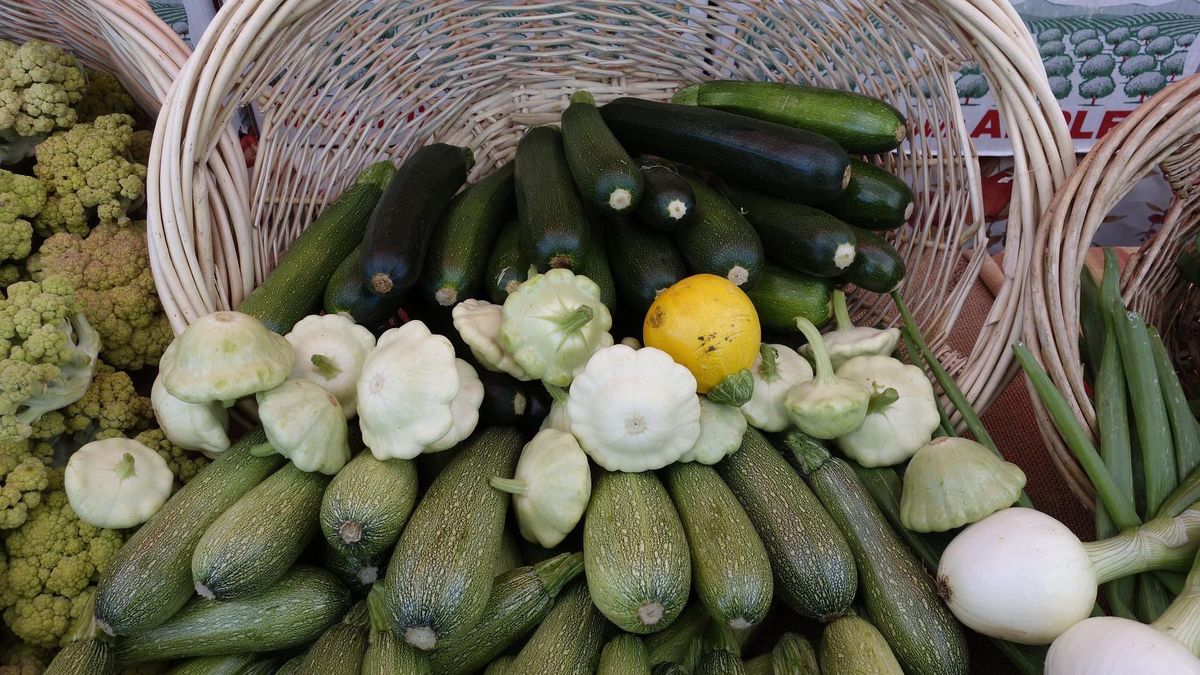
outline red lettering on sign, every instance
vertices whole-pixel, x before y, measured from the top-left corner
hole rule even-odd
[[[1084,140],[1092,138],[1092,132],[1083,129],[1083,125],[1086,119],[1088,111],[1078,111],[1070,122],[1070,133],[1072,138],[1078,140]]]
[[[1103,117],[1096,134],[1096,138],[1101,138],[1110,130],[1120,122],[1131,114],[1132,110],[1108,110]]]
[[[997,111],[993,109],[988,111],[984,114],[975,128],[970,134],[971,138],[978,138],[983,136],[987,136],[993,138],[1001,138],[1000,118]]]

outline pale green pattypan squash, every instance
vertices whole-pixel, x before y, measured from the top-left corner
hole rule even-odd
[[[624,345],[615,345],[597,351],[571,385],[567,406],[571,429],[585,451],[599,465],[611,471],[637,472],[657,469],[676,461],[695,445],[700,432],[700,405],[694,376],[665,352],[652,348],[636,350]]]
[[[359,422],[364,443],[380,461],[413,458],[447,435],[454,426],[454,402],[460,393],[460,377],[453,346],[446,337],[432,334],[422,321],[410,321],[399,327],[388,330],[380,337],[374,350],[367,356],[358,385],[358,402]]]
[[[863,384],[840,377],[835,373],[824,346],[822,337],[814,324],[802,317],[797,319],[797,325],[807,339],[813,353],[815,368],[815,378],[793,385],[785,396],[784,403],[789,417],[799,430],[810,436],[821,439],[831,439],[840,437],[857,429],[866,417],[871,391]]]
[[[859,356],[845,362],[837,372],[839,378],[859,384],[870,390],[872,395],[868,413],[858,428],[837,438],[837,445],[845,454],[865,467],[891,466],[906,461],[922,446],[929,442],[940,421],[932,385],[919,367],[906,364],[888,356]]]
[[[552,385],[544,385],[552,397],[552,404],[539,429],[555,429],[571,434],[571,427],[569,413],[567,404],[568,400],[568,393],[565,389]]]
[[[1018,466],[1004,460],[979,443],[965,438],[942,437],[934,439],[917,450],[905,469],[901,502],[901,521],[905,528],[917,532],[943,532],[976,522],[995,512],[1013,505],[1019,499],[1027,477]]]
[[[424,452],[438,452],[451,448],[469,436],[475,429],[479,420],[479,409],[484,397],[484,388],[478,375],[472,366],[462,359],[454,359],[459,381],[459,391],[451,403],[452,423],[451,429],[442,437],[428,446]]]
[[[836,329],[823,335],[824,344],[832,365],[835,370],[848,360],[857,356],[870,355],[888,356],[894,352],[900,338],[900,331],[896,328],[881,329],[854,326],[849,317],[845,293],[839,289],[834,289],[832,299],[832,305],[836,320]],[[807,357],[812,358],[811,346],[805,345],[800,348],[800,353]]]
[[[173,396],[189,403],[203,403],[218,401],[230,405],[239,398],[270,389],[287,379],[292,370],[294,358],[292,346],[281,336],[272,332],[258,319],[238,312],[218,311],[201,317],[186,328],[168,347],[159,365],[165,388]]]
[[[517,379],[525,381],[532,379],[500,342],[500,330],[502,319],[502,306],[485,301],[473,299],[469,299],[456,304],[452,311],[453,325],[481,366],[491,371],[507,373]]]
[[[600,288],[588,278],[565,269],[553,269],[543,274],[533,273],[516,291],[509,295],[503,306],[500,332],[502,345],[529,377],[559,386],[567,387],[596,351],[612,345],[613,339],[610,333],[611,315],[600,299]]]
[[[291,378],[308,380],[319,385],[337,398],[347,419],[353,418],[357,413],[357,384],[366,356],[375,346],[375,336],[367,329],[354,323],[351,319],[339,314],[309,315],[297,323],[285,337],[293,347],[295,356]]]
[[[71,508],[83,521],[100,528],[115,529],[132,527],[144,523],[159,510],[169,497],[173,487],[174,477],[165,460],[153,450],[135,440],[119,437],[90,442],[71,455],[64,472],[64,486]]]
[[[808,362],[795,351],[785,345],[764,343],[760,347],[760,355],[750,370],[753,380],[753,390],[750,400],[741,406],[741,410],[750,425],[763,431],[772,432],[784,431],[791,423],[785,405],[786,394],[794,385],[813,379],[813,371]]]
[[[495,488],[512,494],[514,508],[520,532],[525,539],[546,548],[556,547],[576,527],[583,515],[590,499],[591,481],[588,458],[573,435],[553,429],[543,429],[523,448],[513,479],[491,478],[491,485]]]
[[[319,472],[328,475],[335,475],[350,459],[347,423],[337,398],[317,384],[307,380],[287,380],[276,388],[257,394],[258,413],[268,441],[264,447],[287,457],[300,471]]]
[[[700,396],[699,401],[701,410],[699,420],[700,432],[695,445],[678,458],[680,462],[696,462],[708,465],[716,464],[740,448],[747,428],[747,420],[739,408],[712,402],[706,397]]]
[[[229,448],[230,442],[227,433],[229,419],[227,410],[220,402],[198,403],[189,403],[174,397],[167,391],[161,373],[154,380],[151,390],[151,400],[156,419],[165,436],[171,443],[187,450],[199,451],[211,456],[220,453]]]

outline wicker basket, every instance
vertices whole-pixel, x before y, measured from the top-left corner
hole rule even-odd
[[[908,175],[918,199],[912,224],[893,237],[912,269],[903,291],[936,348],[940,348],[973,402],[986,406],[1011,374],[1010,342],[1021,334],[1020,302],[1038,216],[1075,162],[1063,116],[1049,90],[1033,40],[1005,0],[855,0],[834,4],[812,1],[741,3],[708,0],[573,2],[233,0],[222,9],[184,70],[158,122],[150,171],[151,259],[160,294],[176,331],[204,313],[235,306],[271,268],[290,242],[365,164],[383,158],[401,158],[412,149],[433,140],[472,146],[477,158],[475,178],[510,158],[525,125],[556,121],[571,91],[585,86],[602,102],[622,94],[665,100],[683,83],[718,77],[796,81],[857,89],[893,102],[913,123],[904,153],[879,159]],[[997,98],[1014,147],[1016,168],[1003,277],[996,301],[970,354],[952,354],[945,341],[987,259],[978,162],[964,125],[952,76],[960,63],[979,60]],[[257,167],[251,182],[200,170],[239,107],[253,103],[262,123]],[[855,310],[867,321],[895,320],[887,299],[860,293]]]
[[[1094,438],[1096,427],[1095,411],[1085,389],[1079,343],[1079,294],[1081,273],[1094,237],[1105,217],[1145,174],[1161,169],[1175,194],[1160,230],[1133,255],[1121,276],[1122,293],[1127,305],[1161,330],[1165,341],[1181,366],[1181,377],[1194,393],[1200,380],[1200,346],[1193,341],[1199,333],[1194,328],[1200,312],[1200,298],[1177,273],[1174,263],[1184,244],[1191,241],[1200,225],[1200,186],[1197,182],[1200,151],[1200,75],[1170,85],[1138,108],[1091,150],[1068,182],[1058,191],[1039,228],[1026,306],[1025,341]],[[1083,471],[1063,442],[1035,394],[1034,407],[1040,429],[1054,461],[1074,492],[1089,505],[1094,506],[1094,490]]]

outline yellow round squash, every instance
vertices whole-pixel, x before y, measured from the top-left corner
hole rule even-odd
[[[683,279],[660,293],[647,312],[643,327],[644,345],[665,351],[678,363],[689,369],[697,380],[697,393],[707,393],[726,378],[752,366],[759,352],[761,329],[756,311],[748,296],[728,279],[710,274],[698,274]]]

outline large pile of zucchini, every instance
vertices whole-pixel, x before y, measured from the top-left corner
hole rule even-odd
[[[443,453],[381,459],[352,437],[356,455],[333,477],[301,470],[278,455],[262,455],[263,430],[250,431],[179,492],[124,545],[97,588],[94,631],[56,661],[57,672],[113,672],[114,667],[168,661],[185,673],[621,673],[805,673],[834,672],[966,673],[966,640],[920,560],[894,530],[896,508],[882,512],[850,466],[810,439],[803,449],[748,427],[738,450],[714,465],[678,462],[644,473],[590,469],[594,480],[585,516],[550,550],[514,522],[509,494],[525,488],[511,477],[530,436],[544,424],[558,390],[476,366],[483,389],[477,429],[469,438]],[[671,103],[622,98],[598,107],[585,91],[573,95],[559,125],[528,129],[512,161],[464,188],[475,158],[468,149],[436,143],[417,150],[398,168],[373,166],[338,198],[288,251],[275,271],[238,309],[281,335],[314,311],[343,314],[376,333],[415,317],[453,341],[457,358],[479,365],[452,325],[451,308],[473,297],[501,304],[533,274],[563,267],[596,283],[618,336],[639,337],[643,318],[660,293],[692,274],[713,274],[746,291],[766,332],[794,338],[799,318],[821,326],[831,318],[831,290],[844,284],[880,293],[895,291],[905,272],[903,259],[878,233],[903,226],[913,215],[913,195],[903,181],[864,159],[895,150],[905,135],[905,119],[883,102],[847,92],[766,83],[710,82],[683,88]],[[828,625],[817,650],[800,633],[818,635]]]

